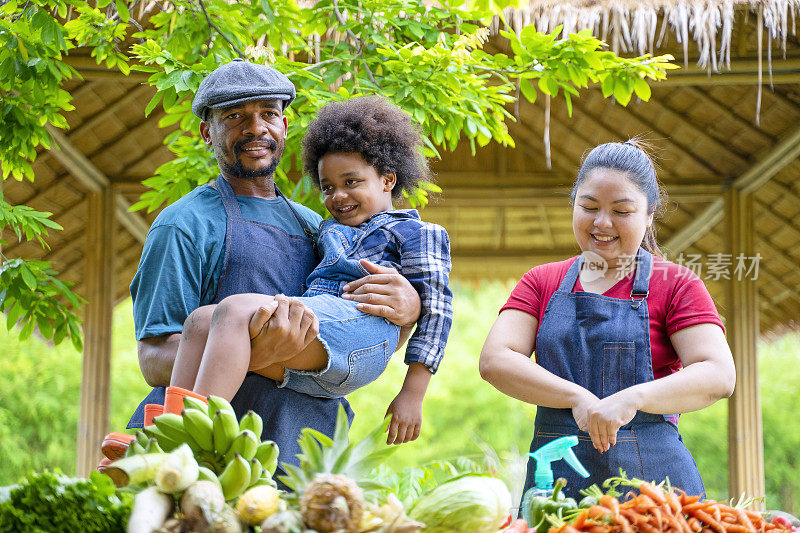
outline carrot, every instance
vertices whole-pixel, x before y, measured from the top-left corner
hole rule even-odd
[[[728,533],[746,533],[748,530],[746,526],[738,524],[732,524],[724,527]]]
[[[679,497],[675,492],[669,492],[665,494],[665,498],[673,514],[677,514],[681,509],[681,505]]]
[[[697,532],[699,532],[702,528],[702,523],[696,518],[692,516],[687,521],[687,523],[692,531]]]
[[[587,511],[583,511],[578,515],[572,523],[573,527],[574,527],[579,530],[583,527],[586,521],[588,513]]]
[[[709,528],[710,528],[717,533],[725,533],[725,530],[723,526],[705,511],[700,509],[691,511],[690,515],[691,514],[700,520]]]
[[[688,512],[697,509],[705,509],[708,505],[708,503],[704,501],[697,501],[692,503],[684,505],[683,506],[683,510],[684,512]]]
[[[646,522],[647,518],[644,515],[637,513],[633,510],[625,509],[621,509],[620,512],[621,516],[625,517],[628,521],[634,525],[634,526],[641,522]]]
[[[602,506],[610,509],[615,520],[619,521],[620,514],[619,501],[615,498],[606,494],[600,497],[598,503]]]
[[[587,513],[589,518],[594,518],[607,517],[611,513],[610,509],[598,505],[594,505],[588,508]]]
[[[611,529],[612,528],[608,525],[596,525],[589,527],[586,531],[586,533],[610,533]]]
[[[660,529],[658,529],[646,522],[638,524],[638,530],[642,533],[660,533]]]
[[[683,507],[687,506],[686,505],[694,503],[699,501],[702,498],[698,495],[693,496],[689,496],[684,493],[683,493],[680,498],[680,502]]]
[[[659,530],[663,529],[662,526],[662,517],[660,509],[658,507],[654,507],[651,511],[651,513],[655,521],[655,525]]]
[[[652,500],[662,506],[666,502],[663,491],[660,487],[654,486],[647,482],[640,483],[639,489],[640,493],[649,496]]]
[[[617,521],[622,527],[622,532],[625,533],[634,533],[634,531],[630,523],[625,517],[620,514],[619,513],[617,517]]]
[[[694,533],[692,528],[683,513],[677,513],[675,520],[679,523],[681,527],[681,531],[684,533]],[[695,520],[697,519],[692,518]]]
[[[722,519],[720,507],[720,504],[716,503],[712,506],[714,519],[715,518],[719,523]]]

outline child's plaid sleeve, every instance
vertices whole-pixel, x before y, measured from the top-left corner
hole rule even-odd
[[[444,354],[444,350],[452,323],[452,293],[448,285],[451,265],[449,236],[443,227],[433,224],[422,222],[413,233],[405,235],[401,248],[401,272],[418,291],[421,299],[421,311],[414,334],[409,340],[405,356],[405,363],[419,362],[425,365],[431,372],[435,373]]]

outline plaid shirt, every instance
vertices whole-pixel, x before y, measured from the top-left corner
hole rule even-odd
[[[432,372],[436,372],[443,356],[452,321],[452,293],[448,286],[451,267],[449,237],[445,229],[439,225],[423,222],[416,210],[394,210],[376,215],[352,230],[365,232],[346,253],[348,262],[352,261],[361,272],[364,268],[356,265],[361,258],[378,264],[394,268],[404,276],[419,293],[421,301],[421,310],[416,329],[408,342],[405,357],[405,363],[418,362],[423,364]],[[322,222],[321,233],[330,225],[337,224],[335,220],[329,219]],[[315,271],[309,278],[310,288],[315,286]],[[336,286],[341,287],[350,280],[341,279]]]

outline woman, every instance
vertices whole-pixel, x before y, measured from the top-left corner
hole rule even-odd
[[[621,467],[629,476],[659,482],[668,477],[672,485],[692,494],[704,494],[703,484],[692,456],[684,446],[676,425],[679,413],[701,409],[732,393],[735,380],[733,361],[716,308],[702,281],[686,268],[664,260],[653,235],[652,222],[663,201],[652,160],[636,140],[598,145],[586,156],[572,190],[573,232],[583,255],[560,262],[537,266],[523,276],[504,306],[486,340],[480,358],[481,376],[507,395],[538,406],[531,452],[561,436],[578,434],[579,444],[573,450],[592,476],[584,480],[562,461],[553,463],[554,476],[567,478],[566,494],[575,497],[581,489],[618,474]],[[534,461],[529,460],[525,489],[533,486]]]

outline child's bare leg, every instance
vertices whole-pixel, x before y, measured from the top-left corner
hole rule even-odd
[[[305,349],[296,355],[282,362],[270,365],[264,368],[255,370],[254,371],[259,374],[277,381],[282,381],[284,377],[285,368],[308,371],[321,370],[326,368],[328,361],[328,354],[323,345],[318,339],[314,339]]]
[[[217,305],[213,313],[207,341],[193,390],[202,395],[212,394],[222,396],[230,401],[241,385],[250,365],[250,322],[256,312],[263,314],[262,308],[268,312],[276,308],[273,296],[257,294],[239,294],[227,297]]]
[[[172,372],[170,385],[184,388],[189,390],[193,390],[208,336],[212,314],[216,305],[207,305],[197,309],[188,316],[184,324],[177,353]]]

